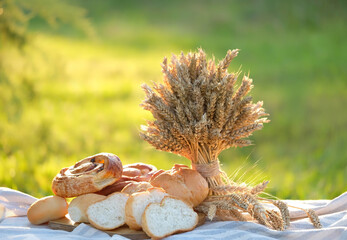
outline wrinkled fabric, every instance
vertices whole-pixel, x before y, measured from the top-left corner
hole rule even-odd
[[[306,215],[303,211],[297,210],[290,211],[290,215],[292,219],[296,219],[286,231],[276,231],[259,224],[251,222],[227,221],[208,221],[203,225],[189,232],[172,235],[165,239],[200,239],[240,239],[244,240],[253,239],[265,240],[282,239],[302,239],[306,240],[335,239],[347,239],[347,192],[332,200],[290,200],[284,201],[289,205],[304,208],[313,208],[320,217],[323,229],[315,229],[306,217]],[[117,235],[111,236],[86,224],[81,224],[71,232],[50,229],[47,224],[41,225],[31,225],[27,218],[26,214],[28,207],[37,199],[31,196],[21,192],[7,188],[0,188],[0,239],[34,239],[32,240],[48,239],[52,240],[59,239],[87,240],[96,239],[103,239],[122,240],[127,238]]]

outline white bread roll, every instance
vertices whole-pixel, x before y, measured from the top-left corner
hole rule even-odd
[[[167,196],[159,203],[152,203],[147,206],[142,217],[142,227],[144,232],[153,239],[160,239],[168,236],[174,233],[179,232],[189,231],[195,228],[198,223],[198,214],[194,211],[190,205],[183,201],[171,196]]]
[[[41,224],[49,221],[58,219],[64,217],[68,212],[68,204],[64,198],[57,196],[47,196],[49,197],[42,198],[34,202],[30,207],[27,212],[27,216],[29,221],[33,224]]]
[[[146,182],[132,182],[123,188],[121,192],[126,193],[130,195],[137,192],[142,192],[148,190],[148,189],[153,187],[150,183]]]
[[[198,171],[191,169],[187,166],[179,164],[175,164],[170,170],[166,171],[161,170],[154,174],[150,180],[150,184],[156,187],[160,187],[164,189],[168,194],[176,197],[183,200],[188,203],[195,207],[198,205],[207,197],[209,190],[207,181],[202,177]]]
[[[124,193],[116,192],[106,197],[106,199],[97,202],[90,205],[87,210],[87,214],[89,222],[95,227],[101,230],[111,230],[115,228],[119,227],[125,224],[125,205],[128,199],[129,195]]]
[[[5,210],[6,210],[4,206],[2,205],[0,205],[0,223],[4,217],[5,219],[5,214],[6,214]]]
[[[71,219],[75,222],[80,222],[89,223],[88,218],[86,212],[88,207],[92,204],[98,201],[104,200],[107,197],[102,195],[91,193],[83,195],[82,195],[75,198],[70,202],[68,209],[69,215]]]
[[[135,193],[130,196],[126,204],[125,211],[125,218],[126,223],[129,227],[130,228],[136,230],[140,230],[141,228],[142,216],[144,211],[148,204],[153,203],[160,203],[163,198],[168,195],[163,189],[159,188],[151,188],[144,192]]]

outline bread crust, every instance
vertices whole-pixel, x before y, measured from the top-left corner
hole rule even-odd
[[[125,208],[125,222],[129,227],[130,229],[137,230],[141,230],[142,227],[138,224],[137,223],[133,213],[133,208],[132,206],[135,198],[132,194],[127,201]]]
[[[69,215],[72,220],[76,222],[80,222],[89,223],[86,211],[89,206],[94,203],[105,199],[106,197],[107,196],[92,193],[88,193],[88,194],[81,195],[73,199],[70,203],[68,209]],[[74,215],[74,211],[72,211],[73,208],[77,208],[80,212],[81,214],[80,216],[76,216]]]
[[[124,222],[121,224],[113,228],[103,227],[105,226],[100,225],[91,219],[91,218],[88,214],[88,209],[87,209],[86,213],[88,218],[88,220],[91,224],[91,225],[100,230],[110,230],[120,227],[125,224],[125,216],[124,218]],[[117,194],[123,195],[127,197],[129,197],[129,195],[125,193],[115,192],[115,193],[108,195],[110,196],[105,197],[105,199],[98,201],[95,202],[89,206],[88,207],[88,208],[93,205],[106,200],[107,199],[113,196],[114,195],[119,195]]]
[[[131,182],[131,183],[127,185],[123,188],[121,192],[127,193],[128,194],[132,194],[138,192],[142,192],[147,190],[152,187],[153,187],[150,183],[146,182]]]
[[[153,175],[149,182],[155,187],[160,187],[164,189],[167,193],[180,199],[185,201],[194,207],[198,205],[207,197],[209,190],[207,181],[202,177],[198,171],[189,168],[188,166],[180,164],[175,164],[170,170],[166,171],[159,171]]]
[[[150,164],[147,164],[139,162],[139,163],[128,164],[124,166],[123,172],[123,176],[129,177],[133,180],[139,182],[146,181],[147,183],[153,174],[157,169],[156,167]]]
[[[116,155],[109,153],[100,153],[95,155],[88,157],[79,161],[73,166],[67,168],[63,168],[55,177],[52,182],[52,189],[55,195],[67,198],[74,197],[88,193],[96,192],[102,189],[107,186],[112,184],[119,179],[122,175],[122,164],[120,160]]]
[[[125,187],[129,184],[139,182],[148,182],[149,180],[152,176],[157,170],[155,166],[148,164],[143,163],[139,162],[141,163],[128,164],[123,166],[123,170],[122,177],[117,180],[117,181],[110,185],[95,193],[99,194],[106,195],[106,196],[115,192],[120,192]]]
[[[147,206],[142,217],[142,229],[151,239],[155,240],[164,238],[176,233],[180,233],[190,231],[194,229],[197,225],[199,220],[198,215],[197,215],[195,223],[193,226],[194,227],[184,229],[174,230],[162,236],[157,236],[153,233],[151,231],[148,226],[146,218],[147,210],[152,204],[160,205],[161,208],[164,204],[165,199],[170,198],[178,200],[183,202],[187,204],[188,207],[192,206],[191,205],[185,201],[179,198],[172,196],[165,196],[161,202],[162,203],[152,203]],[[192,211],[194,211],[193,209],[192,207]]]
[[[141,230],[142,228],[142,226],[138,224],[134,215],[133,209],[133,205],[135,200],[138,196],[145,195],[143,194],[147,195],[151,194],[152,191],[160,191],[164,193],[166,192],[161,188],[156,188],[152,187],[150,188],[149,188],[145,191],[133,193],[129,198],[127,202],[126,201],[125,212],[125,221],[126,223],[129,227],[130,228],[134,230]]]
[[[55,220],[64,217],[68,212],[68,205],[65,199],[57,196],[49,196],[40,199],[34,202],[30,207],[27,212],[27,216],[30,223],[35,224],[42,224],[47,222],[51,220]]]

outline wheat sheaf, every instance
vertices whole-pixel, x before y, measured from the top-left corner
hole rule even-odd
[[[205,213],[211,220],[216,217],[222,220],[256,221],[262,224],[277,230],[284,230],[289,226],[290,222],[288,207],[283,201],[266,199],[259,197],[260,193],[264,191],[268,183],[267,181],[252,187],[245,184],[240,185],[229,179],[219,164],[218,155],[224,150],[231,147],[242,147],[252,144],[248,138],[254,131],[262,129],[264,123],[268,123],[267,114],[264,109],[262,100],[254,103],[248,94],[253,87],[252,80],[248,76],[244,75],[238,87],[236,85],[241,72],[228,72],[228,68],[231,62],[239,53],[239,49],[229,50],[224,58],[216,65],[214,59],[208,61],[204,50],[200,49],[195,53],[173,55],[169,63],[166,57],[162,63],[163,83],[154,83],[153,88],[144,83],[142,87],[146,94],[146,99],[142,102],[141,106],[152,113],[154,120],[148,121],[146,126],[141,126],[140,136],[158,150],[170,152],[186,157],[191,161],[192,168],[197,170],[207,181],[210,189],[208,198],[194,210]],[[263,203],[271,203],[279,210],[267,209]],[[315,227],[321,227],[317,216],[313,222]],[[310,210],[308,215],[313,216],[314,212]]]

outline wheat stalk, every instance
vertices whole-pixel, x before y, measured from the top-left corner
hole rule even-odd
[[[166,151],[181,155],[189,159],[192,164],[192,168],[197,170],[207,181],[210,189],[209,196],[196,210],[204,212],[211,220],[216,215],[222,219],[246,220],[241,213],[246,213],[262,224],[278,230],[283,230],[290,225],[288,207],[283,201],[268,201],[278,207],[280,212],[266,210],[258,196],[267,187],[268,181],[261,183],[254,187],[237,184],[231,181],[219,166],[218,156],[222,151],[231,147],[241,147],[253,144],[248,138],[253,132],[263,128],[263,124],[269,122],[261,100],[253,104],[252,97],[248,95],[253,87],[253,80],[244,74],[238,88],[236,84],[241,72],[229,73],[227,69],[232,61],[238,54],[238,49],[228,51],[224,59],[216,65],[214,59],[208,60],[203,50],[199,49],[197,53],[180,54],[180,56],[173,55],[170,62],[165,57],[162,63],[163,84],[155,84],[152,88],[146,84],[142,85],[147,98],[142,102],[141,106],[152,113],[154,121],[147,121],[147,126],[142,126],[141,137],[159,150]],[[306,212],[315,226],[319,227],[319,220],[312,210]]]
[[[322,228],[322,226],[318,217],[318,216],[315,211],[311,209],[307,209],[306,211],[309,218],[311,222],[314,226],[316,228]]]

